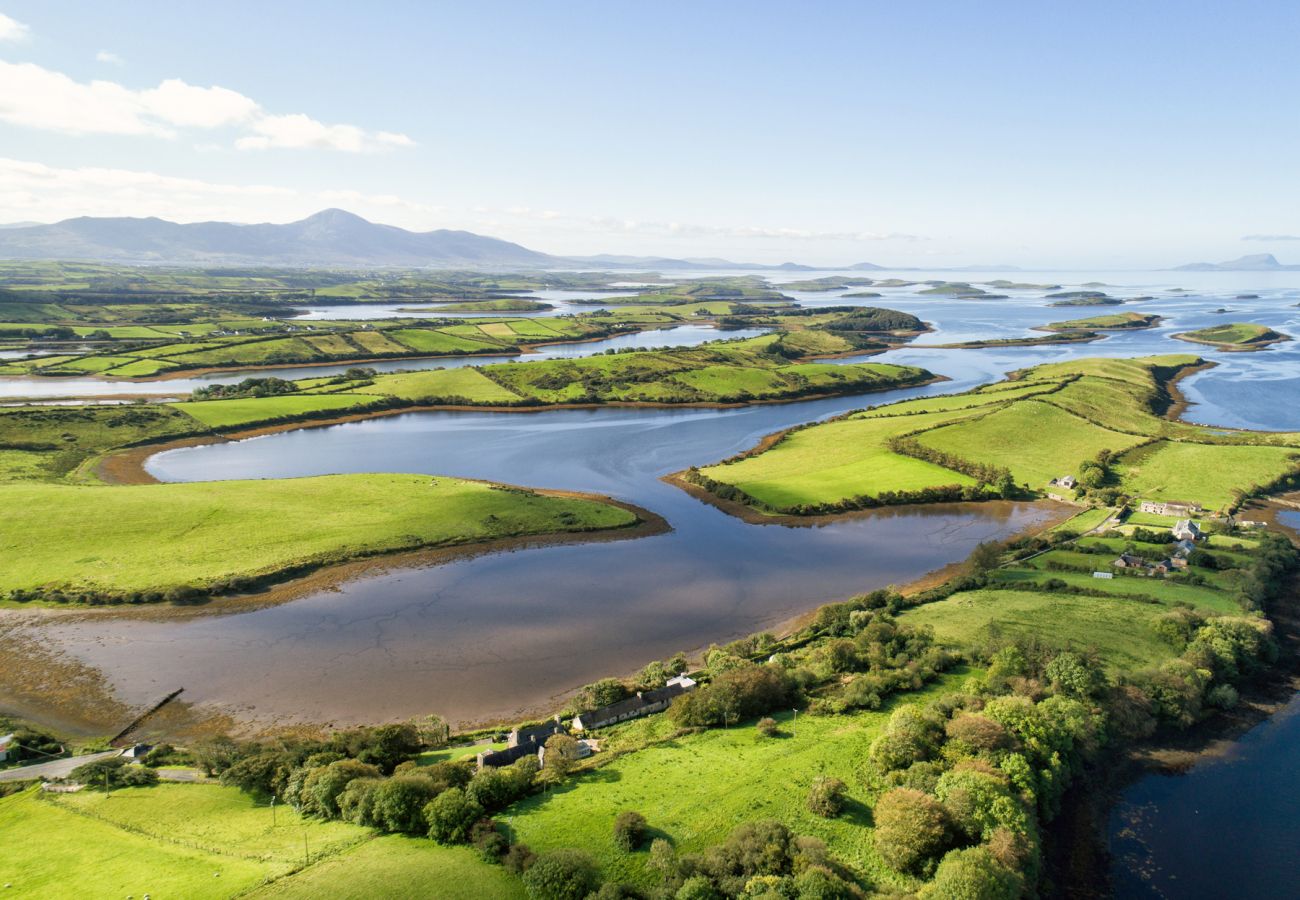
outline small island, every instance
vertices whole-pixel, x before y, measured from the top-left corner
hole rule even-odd
[[[1036,330],[1055,332],[1123,330],[1138,330],[1152,328],[1159,324],[1163,319],[1158,315],[1129,312],[1103,315],[1059,322],[1038,326]]]
[[[1273,330],[1265,326],[1251,323],[1230,323],[1172,335],[1175,339],[1213,346],[1224,351],[1237,352],[1245,352],[1261,350],[1273,344],[1290,340],[1289,336]]]

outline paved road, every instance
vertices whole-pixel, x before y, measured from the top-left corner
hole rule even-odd
[[[68,758],[3,770],[0,770],[0,782],[7,782],[66,777],[74,769],[83,764],[122,754],[120,749]]]

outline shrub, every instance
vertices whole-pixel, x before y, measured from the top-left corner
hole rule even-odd
[[[499,863],[509,848],[509,844],[506,838],[497,828],[495,823],[489,818],[482,818],[475,822],[471,828],[469,841],[485,861],[492,863]]]
[[[502,859],[502,863],[506,870],[516,875],[521,875],[531,867],[537,856],[526,844],[514,844],[509,847]]]
[[[599,887],[600,879],[596,864],[588,854],[576,849],[558,849],[539,855],[523,876],[523,883],[529,897],[535,900],[581,900]]]
[[[1206,703],[1210,706],[1220,709],[1226,710],[1234,708],[1239,701],[1239,693],[1231,684],[1220,684],[1210,689],[1206,696]]]
[[[636,849],[644,842],[647,832],[647,823],[643,815],[634,811],[623,811],[615,818],[613,828],[615,845],[626,851],[632,851]]]
[[[843,811],[847,786],[842,780],[825,776],[821,776],[814,781],[807,799],[807,807],[814,814],[824,818],[835,818]]]
[[[303,780],[302,787],[298,794],[300,808],[305,813],[318,815],[329,818],[337,818],[340,813],[338,800],[349,784],[357,778],[378,778],[379,768],[355,760],[343,759],[325,766],[311,769]]]
[[[1019,876],[999,863],[992,853],[984,846],[950,851],[939,864],[933,882],[924,888],[920,896],[926,900],[1014,900],[1021,895],[1022,884]]]
[[[756,730],[759,736],[768,738],[776,736],[779,732],[777,721],[770,717],[765,717],[758,720],[756,724]]]
[[[389,832],[410,833],[424,833],[427,828],[423,808],[438,794],[436,783],[424,775],[396,775],[380,783],[374,793],[372,815],[376,827]]]
[[[429,837],[442,844],[455,844],[464,843],[469,840],[473,826],[484,814],[483,807],[468,797],[463,789],[452,787],[438,795],[424,806],[423,814],[427,824]]]
[[[86,763],[73,769],[70,774],[71,779],[92,789],[100,789],[109,790],[121,787],[150,786],[156,784],[158,780],[157,772],[152,769],[130,764],[125,758],[119,756],[101,759]]]
[[[905,872],[924,873],[930,870],[941,853],[950,845],[950,832],[947,814],[942,805],[932,797],[914,789],[896,788],[882,795],[877,802],[874,811],[875,826],[874,837],[876,848],[882,859],[893,868]]]
[[[353,779],[338,798],[339,815],[343,819],[359,826],[371,826],[375,824],[373,816],[375,793],[384,780],[382,778],[366,778]]]

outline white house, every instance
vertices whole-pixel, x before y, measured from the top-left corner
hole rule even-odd
[[[1190,519],[1182,519],[1175,523],[1172,529],[1173,536],[1178,541],[1190,541],[1194,542],[1202,537],[1202,532],[1198,525]]]
[[[0,735],[0,762],[5,762],[8,758],[9,754],[17,749],[16,744],[15,735],[11,733],[6,735]]]

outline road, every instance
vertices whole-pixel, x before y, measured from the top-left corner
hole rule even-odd
[[[0,782],[7,782],[66,777],[74,769],[83,764],[106,758],[120,755],[122,750],[112,750],[103,752],[56,760],[9,769],[0,770]]]

